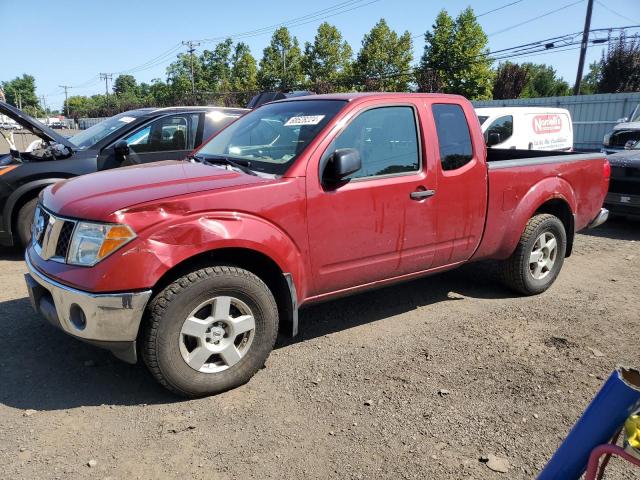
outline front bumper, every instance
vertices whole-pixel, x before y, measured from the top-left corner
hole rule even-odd
[[[133,292],[109,294],[97,294],[74,289],[53,280],[36,270],[29,258],[29,250],[25,256],[28,271],[25,278],[33,308],[56,327],[77,338],[110,350],[118,357],[131,363],[135,363],[137,359],[135,344],[141,320],[147,304],[151,296],[152,291]]]
[[[587,228],[594,228],[600,225],[601,225],[607,221],[609,215],[609,211],[605,208],[601,208],[601,209],[597,216],[588,224]]]

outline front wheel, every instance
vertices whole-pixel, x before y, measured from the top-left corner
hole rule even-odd
[[[198,397],[219,393],[246,383],[264,364],[272,349],[276,339],[278,327],[278,310],[272,293],[260,278],[246,270],[230,266],[217,266],[197,270],[178,279],[167,287],[152,300],[142,334],[143,347],[142,352],[145,363],[156,379],[164,386],[175,393],[188,397]]]
[[[22,206],[18,212],[16,222],[17,235],[21,246],[27,248],[31,240],[31,228],[37,205],[38,199],[36,198],[29,201]]]
[[[501,266],[501,275],[504,285],[520,293],[527,295],[535,295],[543,292],[551,286],[557,277],[563,265],[566,248],[566,233],[563,223],[556,217],[550,214],[538,214],[530,219],[512,256],[503,262]]]

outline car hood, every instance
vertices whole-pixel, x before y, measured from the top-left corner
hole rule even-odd
[[[625,123],[620,123],[614,126],[614,131],[623,130],[640,130],[640,122],[623,122]]]
[[[44,140],[58,143],[72,149],[78,148],[66,138],[27,114],[13,106],[5,102],[0,102],[0,114],[4,114],[13,120],[25,129]]]
[[[633,149],[631,150],[627,150],[607,156],[607,158],[612,166],[621,167],[633,167],[640,168],[640,149]]]
[[[184,161],[166,161],[115,169],[82,176],[60,182],[45,190],[43,196],[43,205],[56,214],[67,217],[91,220],[106,221],[113,212],[121,211],[139,204],[187,194],[230,187],[269,182],[274,180],[228,170],[223,168]]]

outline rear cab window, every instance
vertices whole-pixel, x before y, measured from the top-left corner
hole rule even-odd
[[[438,140],[441,165],[442,170],[447,171],[455,170],[464,166],[473,159],[473,147],[468,124],[463,110],[461,106],[456,104],[432,104],[432,111],[434,118]]]

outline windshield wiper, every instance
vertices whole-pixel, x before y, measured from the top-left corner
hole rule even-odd
[[[188,158],[194,159],[199,162],[208,165],[225,164],[233,167],[245,173],[250,175],[257,176],[257,174],[246,165],[244,165],[225,156],[205,156],[192,155]]]

